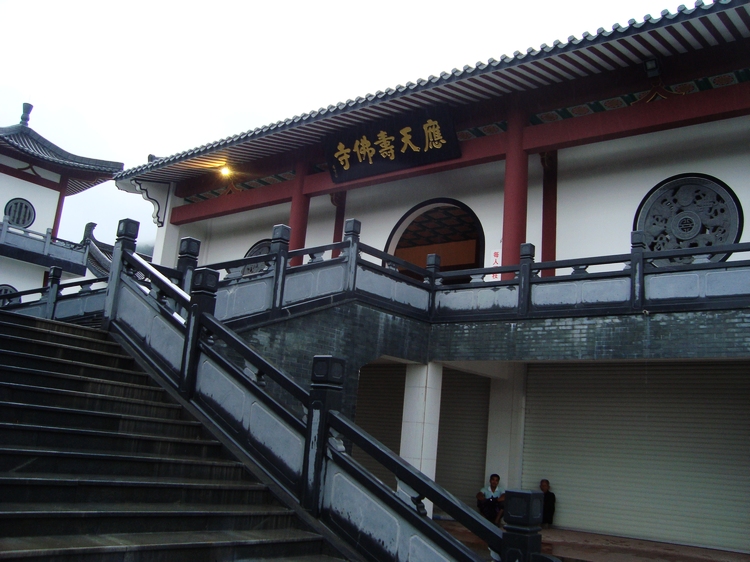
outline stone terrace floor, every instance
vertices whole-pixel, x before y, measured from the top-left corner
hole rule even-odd
[[[750,562],[750,554],[744,554],[664,543],[557,529],[546,529],[541,532],[542,536],[542,552],[555,556],[563,562]],[[460,524],[450,521],[436,521],[445,529],[487,560],[491,560],[488,549],[484,543],[463,528]]]

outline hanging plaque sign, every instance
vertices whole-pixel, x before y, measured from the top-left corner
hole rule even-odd
[[[339,183],[457,158],[461,156],[460,149],[454,126],[448,110],[426,109],[367,124],[329,136],[323,144],[333,183]]]

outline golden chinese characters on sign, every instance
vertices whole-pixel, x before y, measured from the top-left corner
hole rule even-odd
[[[353,153],[356,157],[358,163],[366,162],[371,165],[377,152],[382,159],[395,160],[397,146],[393,144],[396,137],[389,135],[387,131],[381,130],[377,135],[377,140],[373,143],[364,134],[355,141],[352,148],[348,148],[342,141],[338,143],[334,155],[344,170],[349,170],[351,165],[350,159]],[[412,127],[405,127],[399,130],[401,146],[399,151],[403,154],[408,150],[418,152],[440,149],[447,141],[443,138],[439,122],[433,119],[428,119],[423,126],[425,138],[425,144],[423,149],[413,143]],[[378,147],[377,151],[374,146]]]
[[[461,157],[461,153],[450,112],[439,108],[429,110],[417,111],[377,121],[334,133],[326,137],[323,144],[326,160],[333,182],[340,183],[393,172],[398,170],[433,164]]]

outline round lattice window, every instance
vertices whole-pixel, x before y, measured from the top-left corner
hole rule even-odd
[[[2,284],[0,287],[0,307],[6,306],[10,304],[20,303],[21,301],[20,297],[10,298],[5,298],[5,296],[17,292],[16,288],[10,285],[6,284]]]
[[[698,248],[737,243],[741,236],[743,224],[743,213],[738,198],[728,186],[716,178],[700,174],[685,174],[670,178],[656,186],[643,200],[636,214],[633,228],[644,232],[647,249],[653,251],[663,251],[686,248]],[[692,263],[693,257],[656,261],[657,266],[673,263]],[[722,261],[728,259],[728,254],[716,254],[709,257],[710,261]]]
[[[9,224],[23,228],[27,228],[32,225],[36,217],[34,206],[27,200],[20,198],[14,198],[7,203],[4,210],[4,215],[9,217]]]
[[[252,246],[245,255],[244,257],[252,257],[267,254],[270,252],[271,246],[271,239],[263,239]],[[247,275],[257,273],[267,270],[269,266],[265,263],[256,263],[254,264],[246,265],[242,271],[242,275]]]

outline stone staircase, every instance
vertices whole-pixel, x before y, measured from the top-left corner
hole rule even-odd
[[[103,331],[0,312],[0,560],[50,561],[273,560],[319,562],[336,560],[340,557],[320,535],[310,531],[294,511],[285,507],[235,458],[124,353]]]

